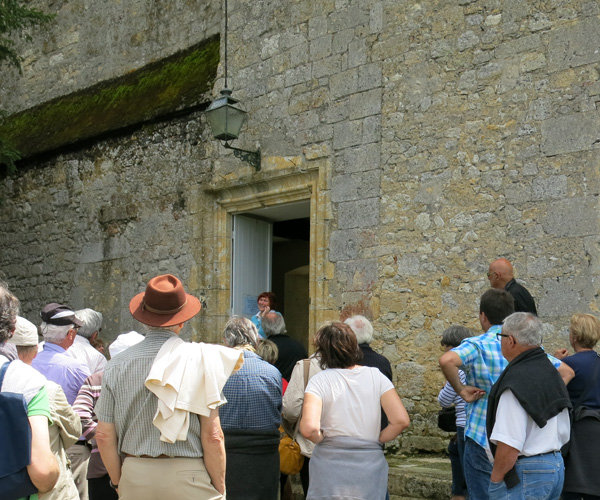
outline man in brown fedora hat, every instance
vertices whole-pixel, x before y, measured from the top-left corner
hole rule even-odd
[[[96,439],[113,487],[118,490],[120,499],[161,500],[165,498],[192,498],[200,500],[223,499],[225,490],[225,457],[224,442],[217,409],[211,410],[209,416],[190,414],[187,439],[168,442],[161,438],[161,433],[153,423],[159,403],[157,396],[146,388],[145,381],[162,346],[178,335],[185,323],[197,314],[201,307],[198,299],[186,293],[180,281],[173,275],[163,275],[150,279],[144,293],[137,294],[130,302],[131,315],[146,326],[146,338],[118,355],[108,363],[104,373],[101,393],[95,411],[99,420],[96,433]]]

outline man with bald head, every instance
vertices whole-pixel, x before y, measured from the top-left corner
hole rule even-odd
[[[505,258],[500,258],[490,263],[487,275],[488,279],[492,288],[507,290],[513,296],[515,312],[528,312],[537,315],[537,309],[533,298],[526,288],[519,284],[514,278],[513,267],[510,261]]]

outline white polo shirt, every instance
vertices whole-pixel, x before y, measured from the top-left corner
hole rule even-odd
[[[571,429],[568,408],[564,409],[557,415],[548,420],[544,427],[540,428],[523,408],[512,392],[508,389],[501,394],[496,413],[496,420],[489,440],[495,444],[501,442],[520,451],[519,456],[532,456],[560,450],[562,446],[569,441]]]

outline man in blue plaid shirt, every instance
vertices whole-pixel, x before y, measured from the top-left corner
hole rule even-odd
[[[511,294],[504,290],[490,289],[481,296],[480,305],[479,320],[484,333],[478,336],[465,339],[459,346],[442,355],[439,362],[445,376],[457,393],[468,403],[466,407],[467,419],[465,428],[464,473],[470,498],[477,500],[488,500],[488,490],[492,467],[485,450],[489,448],[487,440],[486,427],[487,396],[492,387],[508,363],[501,353],[501,344],[496,334],[501,332],[501,326],[504,319],[514,312],[514,300]],[[467,385],[461,383],[458,372],[459,367],[466,373]]]

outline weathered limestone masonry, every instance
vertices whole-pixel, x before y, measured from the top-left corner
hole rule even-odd
[[[403,448],[440,449],[443,441],[433,422],[442,380],[437,364],[440,333],[452,323],[462,323],[477,331],[477,300],[488,284],[485,274],[490,261],[501,255],[512,259],[517,275],[535,296],[548,333],[545,343],[548,351],[567,344],[568,319],[574,311],[597,312],[600,271],[600,230],[598,220],[600,118],[596,109],[600,96],[600,10],[599,1],[466,0],[409,2],[396,0],[229,0],[229,79],[235,95],[250,113],[239,147],[261,146],[264,168],[256,174],[212,140],[199,112],[159,121],[23,162],[21,170],[1,183],[0,268],[23,301],[25,315],[35,320],[35,311],[47,300],[65,300],[77,307],[93,306],[105,313],[112,336],[134,326],[125,305],[150,276],[162,271],[178,274],[206,306],[194,325],[197,339],[217,341],[229,306],[231,214],[302,199],[311,201],[310,333],[324,320],[336,318],[343,307],[363,302],[371,307],[378,338],[374,346],[392,360],[397,385],[414,423],[399,443]],[[58,17],[48,33],[25,49],[24,78],[3,75],[0,103],[13,113],[122,75],[194,45],[221,30],[221,2],[95,2],[72,0],[49,4]],[[223,87],[221,65],[213,96]]]

